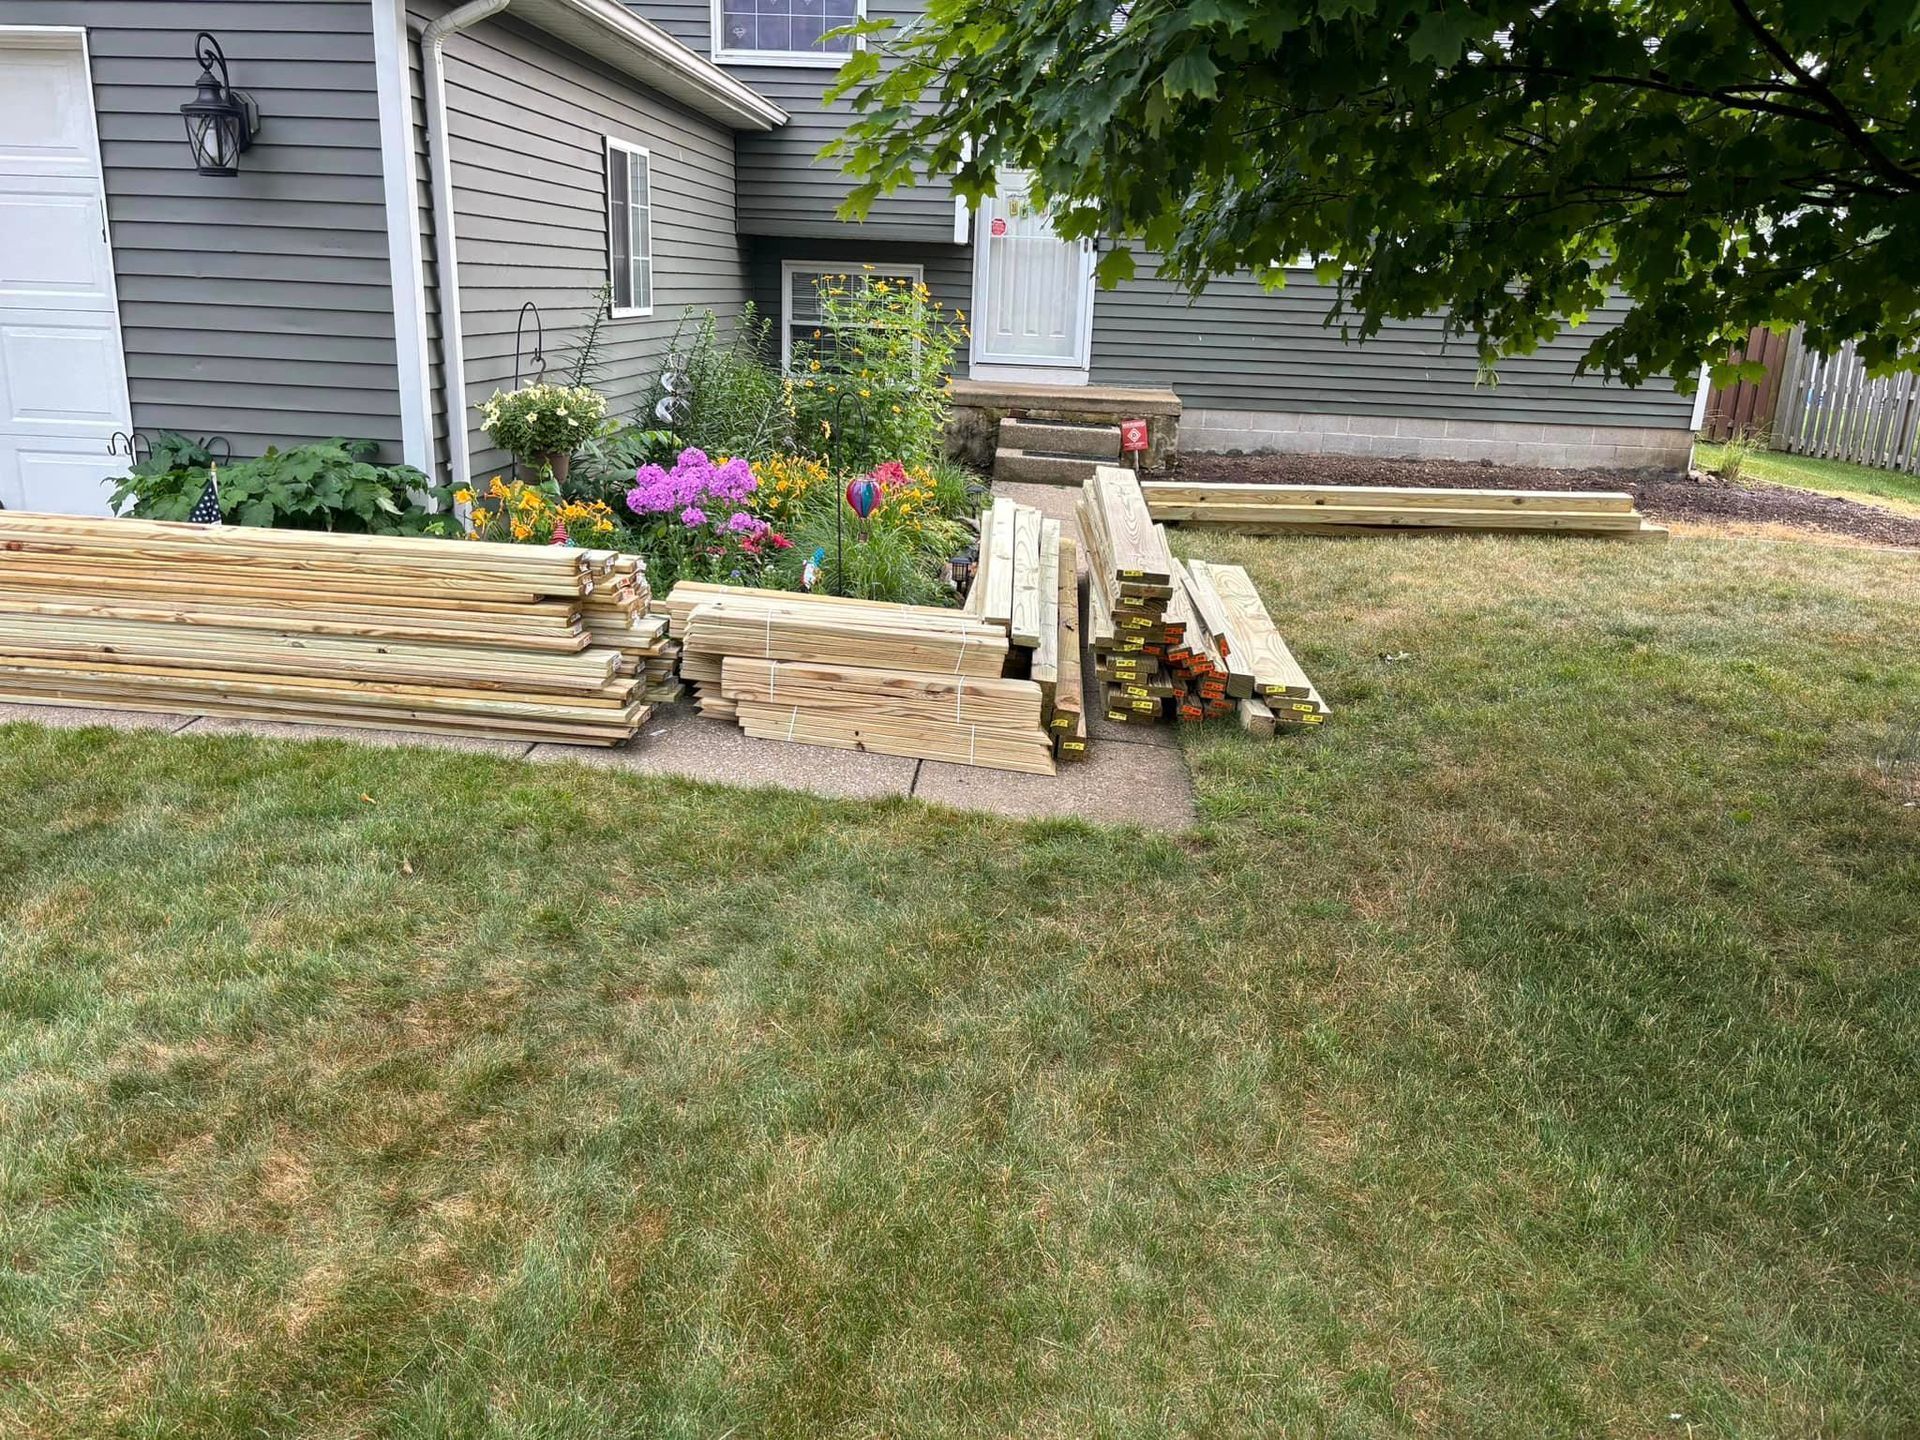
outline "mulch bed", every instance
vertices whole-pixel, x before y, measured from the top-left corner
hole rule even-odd
[[[1626,491],[1634,494],[1640,512],[1657,521],[1676,520],[1709,523],[1769,523],[1812,529],[1881,545],[1920,548],[1920,519],[1867,504],[1758,481],[1730,482],[1697,470],[1675,479],[1600,471],[1572,471],[1447,460],[1404,460],[1354,456],[1285,455],[1198,455],[1182,457],[1175,475],[1182,481],[1286,484]]]

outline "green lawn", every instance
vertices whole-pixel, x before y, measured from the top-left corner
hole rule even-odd
[[[1909,513],[1920,513],[1920,475],[1874,468],[1843,461],[1822,459],[1757,449],[1749,450],[1742,469],[1743,477],[1876,503]],[[1722,462],[1726,446],[1697,444],[1694,465],[1710,469]]]
[[[437,753],[0,727],[0,1433],[12,1437],[806,1437],[1912,1434],[1920,1386],[1920,815],[1888,797],[1873,757],[1895,717],[1920,711],[1920,559],[1797,545],[1404,539],[1205,542],[1204,553],[1249,564],[1339,714],[1320,734],[1256,743],[1227,728],[1188,736],[1206,827],[1190,840],[715,788]]]

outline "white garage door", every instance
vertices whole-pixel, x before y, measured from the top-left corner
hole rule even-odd
[[[129,428],[128,399],[86,51],[79,33],[0,29],[0,504],[11,509],[107,514],[105,477],[125,470],[106,450],[113,432]]]

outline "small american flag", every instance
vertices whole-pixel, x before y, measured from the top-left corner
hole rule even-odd
[[[190,523],[207,524],[222,524],[222,516],[219,498],[217,466],[209,464],[209,478],[189,517]]]

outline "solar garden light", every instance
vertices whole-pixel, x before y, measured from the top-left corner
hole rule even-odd
[[[202,31],[195,40],[195,56],[202,67],[194,99],[180,107],[198,174],[206,176],[237,176],[239,155],[249,148],[259,128],[259,108],[250,94],[230,88],[227,62],[215,37]]]

